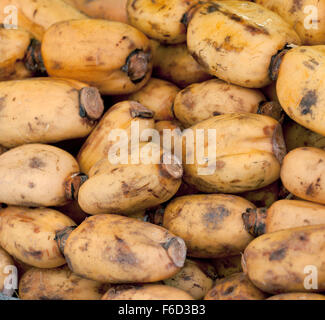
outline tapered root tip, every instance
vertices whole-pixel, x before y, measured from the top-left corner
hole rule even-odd
[[[164,154],[162,158],[161,171],[161,173],[165,176],[170,177],[176,179],[181,179],[183,175],[184,172],[183,167],[181,163],[178,158],[172,155],[168,154]]]
[[[64,256],[64,250],[66,242],[69,236],[72,232],[74,230],[78,227],[74,226],[70,226],[68,227],[67,227],[62,230],[56,232],[56,235],[54,240],[56,241],[60,251]]]
[[[248,208],[242,215],[242,217],[246,231],[252,234],[252,229],[253,231],[256,221],[256,209],[254,209]]]
[[[102,115],[104,111],[104,104],[98,89],[93,87],[86,87],[81,89],[79,94],[80,112],[80,116],[84,118],[85,117],[86,117],[90,120],[98,120]]]
[[[277,54],[272,57],[271,62],[269,69],[269,77],[272,81],[276,81],[278,77],[280,67],[283,60],[283,58],[285,55],[290,49],[286,47],[282,50],[280,50]]]
[[[247,275],[248,273],[246,261],[245,257],[245,253],[241,254],[241,263],[242,269],[244,274]]]
[[[152,119],[154,116],[154,111],[151,110],[147,108],[141,104],[135,101],[131,101],[130,104],[131,105],[130,109],[130,113],[132,118],[137,118]]]
[[[185,27],[187,29],[188,26],[193,17],[195,12],[196,12],[200,5],[200,3],[196,4],[195,4],[186,12],[185,12],[180,21]]]
[[[255,209],[249,208],[242,214],[242,218],[244,223],[245,228],[253,237],[257,237],[262,235],[265,233],[266,225],[267,212],[267,208],[261,208]]]
[[[182,268],[184,266],[186,257],[187,249],[184,240],[178,237],[172,237],[168,242],[164,244],[164,248],[166,249],[168,255],[171,259],[176,267]]]
[[[275,119],[280,122],[283,122],[284,118],[284,112],[279,102],[275,101],[264,101],[259,104],[258,112],[256,113],[269,116]]]
[[[144,52],[143,50],[137,49],[136,49],[127,57],[126,64],[122,67],[122,71],[125,72],[133,83],[137,83],[142,81],[150,70],[150,66],[151,54],[150,52]]]
[[[25,67],[35,75],[33,76],[45,76],[47,73],[42,57],[41,52],[41,44],[38,40],[34,39],[32,39],[30,44],[25,55],[24,60]]]
[[[76,200],[78,196],[79,190],[81,186],[88,178],[88,176],[84,174],[80,173],[76,173],[68,178],[66,181],[65,186],[65,191],[67,200]]]
[[[149,222],[156,225],[163,226],[163,219],[165,210],[164,207],[160,206],[158,208],[150,209],[149,209],[146,211],[148,215],[148,222]]]
[[[284,158],[287,153],[286,145],[284,140],[282,128],[280,124],[278,124],[275,128],[272,139],[273,153],[278,160],[281,165],[282,163]]]

